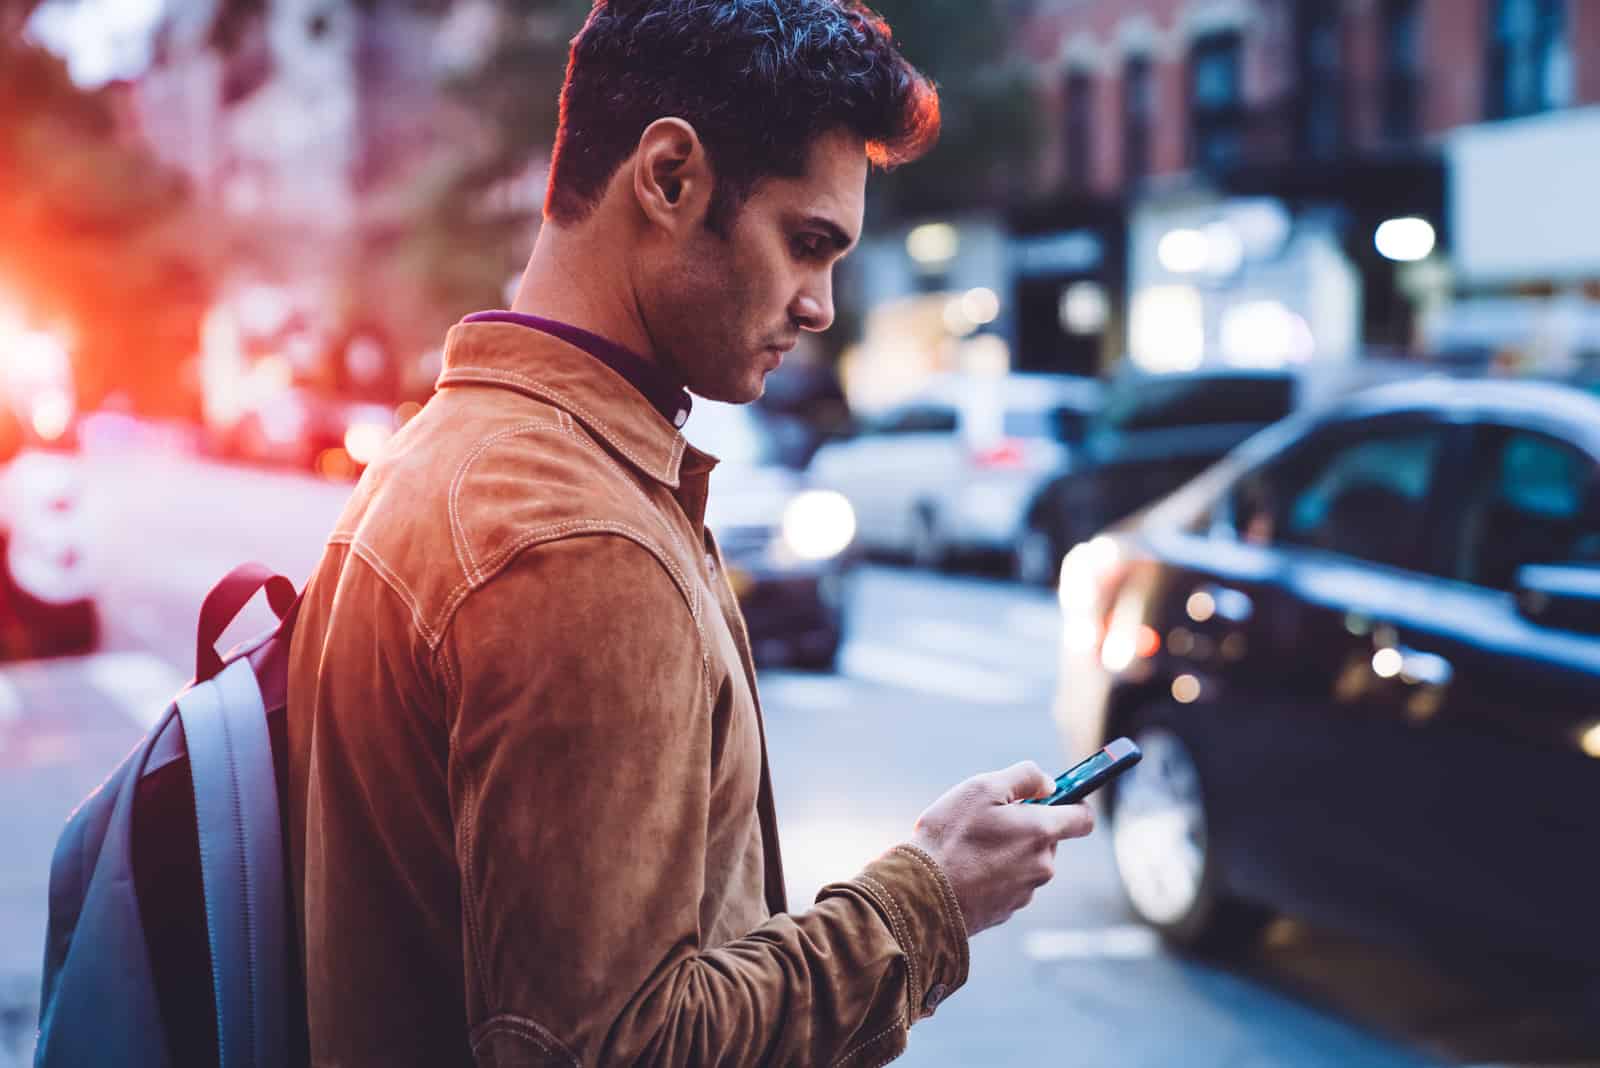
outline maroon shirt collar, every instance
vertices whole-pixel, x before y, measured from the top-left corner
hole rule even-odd
[[[467,315],[462,321],[466,323],[499,322],[520,325],[555,336],[585,351],[608,366],[631,384],[675,427],[681,429],[686,423],[692,407],[692,396],[679,386],[658,366],[623,346],[576,326],[543,317],[503,310],[490,310]]]

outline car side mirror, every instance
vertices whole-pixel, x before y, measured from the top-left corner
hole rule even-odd
[[[1515,595],[1518,611],[1524,618],[1543,626],[1600,636],[1600,567],[1549,565],[1529,565],[1517,570]]]

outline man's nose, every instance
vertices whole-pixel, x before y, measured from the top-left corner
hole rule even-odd
[[[797,296],[792,309],[792,316],[797,325],[802,329],[814,332],[824,331],[834,322],[834,310],[831,294],[831,284],[824,282],[818,286],[801,292]]]

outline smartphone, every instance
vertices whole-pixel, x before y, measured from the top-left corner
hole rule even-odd
[[[1029,804],[1064,805],[1081,801],[1103,785],[1134,766],[1142,759],[1142,752],[1132,740],[1121,736],[1057,777],[1055,791],[1046,798],[1032,799],[1023,802]]]

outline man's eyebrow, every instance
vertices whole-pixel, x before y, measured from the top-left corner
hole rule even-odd
[[[855,240],[838,224],[827,218],[813,215],[806,218],[802,225],[816,228],[822,230],[834,248],[836,252],[843,253],[848,251],[855,245]]]

